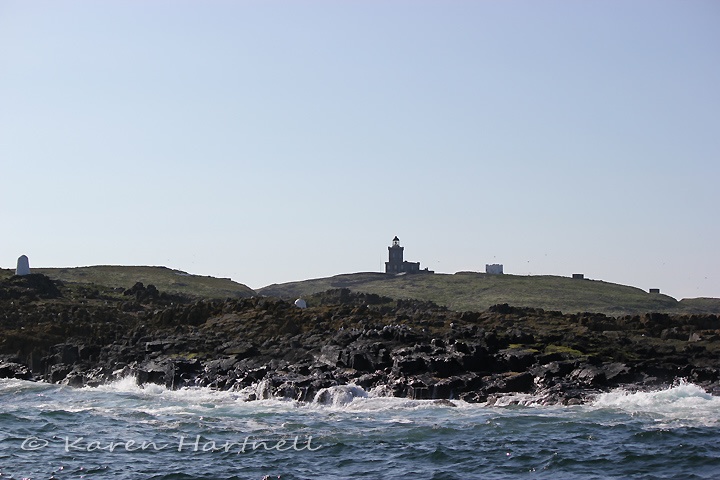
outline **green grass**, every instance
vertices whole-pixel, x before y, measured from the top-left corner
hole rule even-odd
[[[145,285],[154,284],[161,292],[176,293],[203,298],[242,298],[251,296],[255,294],[253,290],[244,285],[225,278],[218,278],[207,276],[190,275],[184,272],[163,267],[143,266],[92,266],[88,267],[64,268],[33,268],[30,272],[44,274],[51,278],[74,284],[94,284],[109,287],[126,289],[131,287],[137,282],[141,282]]]
[[[720,298],[693,298],[691,299],[684,299],[680,300],[680,305],[684,308],[682,309],[690,313],[703,313],[709,311],[720,313]]]
[[[513,349],[520,349],[533,354],[540,353],[538,352],[540,351],[535,348],[530,347],[523,344],[510,344],[509,343],[508,348]]]
[[[488,275],[482,273],[463,272],[454,274],[423,274],[394,276],[380,273],[357,273],[269,286],[259,289],[257,293],[285,298],[296,298],[332,288],[346,287],[351,290],[378,294],[396,298],[407,298],[429,300],[459,311],[475,310],[482,311],[493,305],[505,303],[520,307],[530,307],[561,311],[565,313],[596,312],[614,316],[652,312],[689,313],[687,305],[691,305],[698,313],[720,313],[720,300],[704,302],[685,301],[679,302],[670,296],[659,294],[650,294],[638,288],[589,279],[577,280],[565,277],[546,276]]]
[[[596,312],[614,316],[658,312],[679,314],[708,313],[720,314],[720,299],[714,298],[685,299],[680,301],[666,295],[648,293],[638,288],[594,280],[576,280],[566,277],[548,276],[488,275],[481,273],[462,272],[454,274],[425,274],[393,276],[381,273],[358,273],[280,284],[273,284],[258,290],[258,294],[293,299],[336,288],[347,288],[353,291],[378,294],[398,299],[412,299],[429,300],[457,311],[483,311],[493,305],[505,303],[519,307],[529,307],[561,311],[565,313]],[[239,298],[251,296],[256,293],[246,286],[228,279],[193,275],[163,267],[133,266],[94,266],[71,268],[40,268],[31,270],[68,283],[99,285],[126,289],[138,282],[155,285],[160,291],[183,294],[203,298]],[[14,270],[0,268],[0,278],[6,278],[14,274]]]
[[[568,355],[574,357],[582,357],[586,355],[575,349],[566,346],[558,345],[549,345],[545,347],[545,354],[559,353]]]

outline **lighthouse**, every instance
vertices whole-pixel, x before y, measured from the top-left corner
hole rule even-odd
[[[434,273],[426,268],[425,270],[420,270],[420,262],[408,262],[403,259],[404,251],[404,247],[400,246],[400,240],[396,235],[392,241],[392,245],[388,247],[389,257],[387,262],[385,262],[385,273],[389,274],[420,273]]]

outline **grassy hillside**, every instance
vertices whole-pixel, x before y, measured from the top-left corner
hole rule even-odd
[[[269,286],[259,289],[257,293],[288,298],[296,298],[332,288],[344,287],[354,291],[380,294],[395,298],[406,298],[430,300],[455,310],[484,310],[492,305],[502,303],[561,311],[568,313],[591,311],[612,315],[635,314],[651,312],[696,313],[703,312],[720,313],[720,299],[696,299],[679,302],[673,298],[662,294],[650,294],[637,288],[593,280],[576,280],[566,277],[544,276],[488,275],[481,273],[461,272],[456,274],[412,275],[393,276],[380,273],[358,273]]]
[[[690,299],[683,299],[679,302],[683,311],[690,313],[705,313],[709,312],[716,313],[720,313],[720,298],[694,298]]]
[[[525,306],[572,313],[590,311],[611,315],[640,314],[649,312],[686,313],[720,313],[720,299],[712,298],[684,299],[680,301],[662,294],[650,294],[637,288],[593,280],[575,280],[565,277],[547,276],[488,275],[481,273],[461,272],[454,274],[427,274],[394,276],[381,273],[357,273],[268,286],[258,290],[259,294],[291,299],[336,288],[348,288],[353,291],[377,294],[400,299],[404,298],[430,300],[458,311],[475,310],[482,311],[495,304],[504,303],[520,307]],[[193,275],[163,267],[131,266],[94,266],[92,267],[31,269],[35,273],[43,273],[52,278],[70,283],[93,284],[126,289],[138,282],[155,285],[161,291],[207,298],[239,298],[251,296],[256,293],[246,286],[228,279]],[[14,270],[0,269],[0,278],[12,276]]]
[[[89,267],[63,268],[31,268],[32,273],[42,273],[53,279],[69,283],[88,284],[93,284],[126,289],[131,287],[137,282],[141,282],[146,285],[153,284],[162,292],[175,293],[205,298],[242,298],[251,296],[255,294],[253,290],[246,286],[228,279],[194,275],[164,267],[142,266],[91,266]],[[15,273],[8,270],[3,272]]]

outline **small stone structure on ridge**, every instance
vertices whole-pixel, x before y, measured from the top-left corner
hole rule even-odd
[[[486,274],[503,274],[503,265],[501,264],[486,264]]]
[[[21,276],[30,274],[29,260],[26,255],[22,255],[18,258],[17,262],[16,275]]]

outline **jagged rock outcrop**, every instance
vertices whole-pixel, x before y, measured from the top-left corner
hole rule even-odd
[[[671,316],[656,314],[616,318],[591,313],[567,314],[498,304],[485,312],[454,312],[428,302],[396,301],[374,295],[354,294],[346,290],[329,291],[307,299],[309,308],[299,310],[291,302],[261,297],[222,301],[206,301],[166,295],[140,283],[121,291],[59,285],[40,275],[25,282],[12,278],[0,283],[0,378],[37,379],[74,386],[97,385],[131,374],[141,383],[158,383],[170,388],[197,386],[238,390],[254,387],[247,399],[277,396],[310,402],[331,388],[351,384],[393,395],[419,399],[458,399],[491,403],[507,393],[532,393],[546,403],[577,403],[596,392],[622,385],[646,388],[684,377],[712,391],[720,391],[720,320],[714,315]]]

